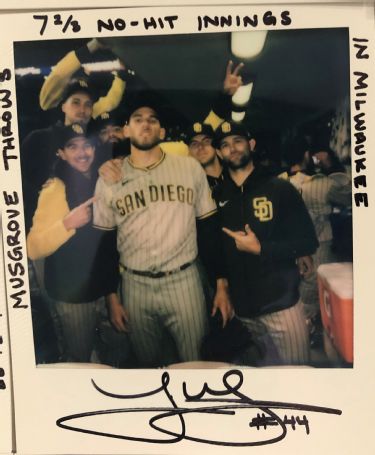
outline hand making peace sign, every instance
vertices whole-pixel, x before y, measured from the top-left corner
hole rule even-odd
[[[225,78],[223,84],[223,89],[225,93],[231,96],[235,94],[238,89],[243,83],[241,75],[239,74],[243,67],[244,67],[244,63],[240,63],[233,69],[233,62],[234,61],[230,60],[227,65]]]

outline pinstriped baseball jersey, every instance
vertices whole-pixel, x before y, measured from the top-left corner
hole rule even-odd
[[[195,259],[197,255],[196,220],[211,216],[217,209],[211,195],[205,174],[198,162],[192,158],[162,154],[160,160],[147,168],[140,168],[133,165],[130,157],[124,160],[122,168],[122,180],[108,187],[100,178],[96,190],[97,200],[94,205],[94,226],[103,229],[118,228],[117,246],[122,264],[131,269],[154,272],[172,270]]]

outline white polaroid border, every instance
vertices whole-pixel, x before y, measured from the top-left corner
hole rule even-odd
[[[96,25],[99,18],[126,16],[127,20],[138,20],[151,11],[140,8],[64,12],[63,20],[71,13],[81,26],[80,32],[76,33],[69,29],[63,36],[59,27],[52,26],[52,13],[48,13],[49,21],[43,35],[40,35],[41,23],[33,19],[33,13],[0,16],[1,48],[0,74],[11,71],[1,84],[0,101],[1,127],[9,128],[12,148],[3,143],[0,176],[4,250],[12,357],[16,443],[16,452],[22,454],[126,454],[223,453],[248,453],[252,450],[259,454],[329,453],[333,454],[374,453],[375,443],[372,434],[372,408],[375,404],[373,385],[375,366],[373,343],[374,293],[372,285],[375,267],[371,257],[372,237],[371,218],[374,214],[373,203],[374,159],[371,151],[375,149],[374,133],[370,127],[374,118],[374,101],[373,62],[374,32],[372,7],[353,5],[301,5],[275,6],[271,9],[278,18],[284,10],[290,11],[292,22],[288,29],[336,27],[349,27],[350,34],[352,138],[353,148],[353,177],[357,177],[354,150],[357,122],[354,118],[359,90],[357,73],[369,74],[361,99],[367,100],[360,107],[365,122],[366,146],[366,188],[353,188],[353,193],[367,193],[368,207],[361,202],[359,208],[354,205],[355,364],[352,369],[274,369],[262,368],[231,371],[221,370],[74,370],[38,368],[35,363],[27,273],[18,277],[25,282],[15,290],[8,269],[10,252],[27,269],[20,169],[13,52],[13,42],[46,39],[90,38],[98,35]],[[207,406],[207,402],[186,403],[182,387],[185,381],[190,395],[199,394],[206,382],[212,390],[234,389],[225,398],[238,398],[240,392],[247,399],[291,403],[290,411],[271,409],[282,419],[284,415],[300,417],[293,427],[289,422],[285,436],[282,423],[256,436],[248,434],[250,418],[246,407],[236,415],[204,413],[180,414],[182,408],[198,409]],[[179,15],[173,31],[165,29],[146,34],[197,33],[197,16],[204,14],[222,15],[232,14],[247,15],[250,7],[231,6],[152,8],[152,16]],[[197,435],[210,441],[253,441],[255,447],[237,447],[194,442],[188,438]],[[151,429],[148,420],[169,410],[170,418],[155,423],[166,429],[167,434]],[[21,246],[17,251],[7,240],[7,236],[16,232]],[[261,16],[269,7],[253,4],[251,11]],[[271,405],[258,404],[258,413],[269,412]],[[122,439],[113,435],[127,435],[146,440],[140,441]],[[103,32],[102,36],[121,36],[123,31]],[[208,405],[223,409],[223,402],[216,400]],[[146,392],[162,388],[160,393],[142,397]],[[81,431],[66,430],[61,425],[80,427]],[[127,34],[144,35],[144,30],[134,29]],[[120,395],[142,395],[131,399],[122,399]],[[169,442],[147,442],[148,438]],[[265,443],[273,438],[278,438],[280,442]],[[359,53],[358,44],[364,45],[363,53]],[[224,31],[241,30],[234,26]],[[90,434],[93,430],[107,435]],[[283,28],[278,24],[273,29]]]
[[[136,0],[109,0],[104,7],[103,0],[65,0],[61,1],[57,0],[32,0],[31,2],[26,0],[13,0],[11,5],[4,4],[0,5],[0,10],[12,11],[13,10],[26,10],[42,8],[43,9],[57,9],[67,8],[71,9],[80,8],[87,8],[135,7],[176,6],[182,6],[193,5],[197,6],[208,5],[224,5],[228,3],[226,0],[206,0],[203,2],[200,0],[184,0],[180,1],[174,0],[142,0],[141,2]],[[326,3],[355,3],[370,4],[372,0],[330,0],[330,2],[326,2],[326,0],[309,0],[309,4],[319,3],[321,4]],[[236,0],[236,5],[245,5],[250,3],[255,4],[285,4],[286,2],[282,0],[254,0],[250,2],[247,0]],[[288,4],[302,4],[307,3],[303,0],[292,0]]]
[[[2,241],[0,244],[0,432],[1,436],[0,441],[0,454],[10,454],[13,449],[13,417],[12,394],[12,379],[10,359],[9,329],[8,324],[8,315],[6,293],[5,275],[3,255],[4,253]],[[0,212],[0,232],[2,228],[1,211]]]

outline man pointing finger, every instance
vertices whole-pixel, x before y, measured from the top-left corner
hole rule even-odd
[[[241,231],[235,232],[227,228],[222,228],[224,232],[235,240],[236,246],[238,250],[246,252],[253,254],[259,255],[261,251],[261,247],[260,243],[258,239],[254,233],[250,228],[248,224],[245,227],[245,232]]]

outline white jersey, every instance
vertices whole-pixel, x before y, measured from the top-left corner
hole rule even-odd
[[[129,157],[124,160],[122,168],[122,178],[120,182],[109,186],[99,177],[96,189],[97,200],[94,204],[94,225],[101,229],[111,229],[118,228],[117,243],[121,263],[129,269],[154,272],[174,270],[182,265],[195,259],[197,255],[196,220],[211,216],[216,210],[216,205],[212,198],[205,173],[198,162],[194,158],[169,155],[163,153],[161,159],[148,168],[134,167]]]

